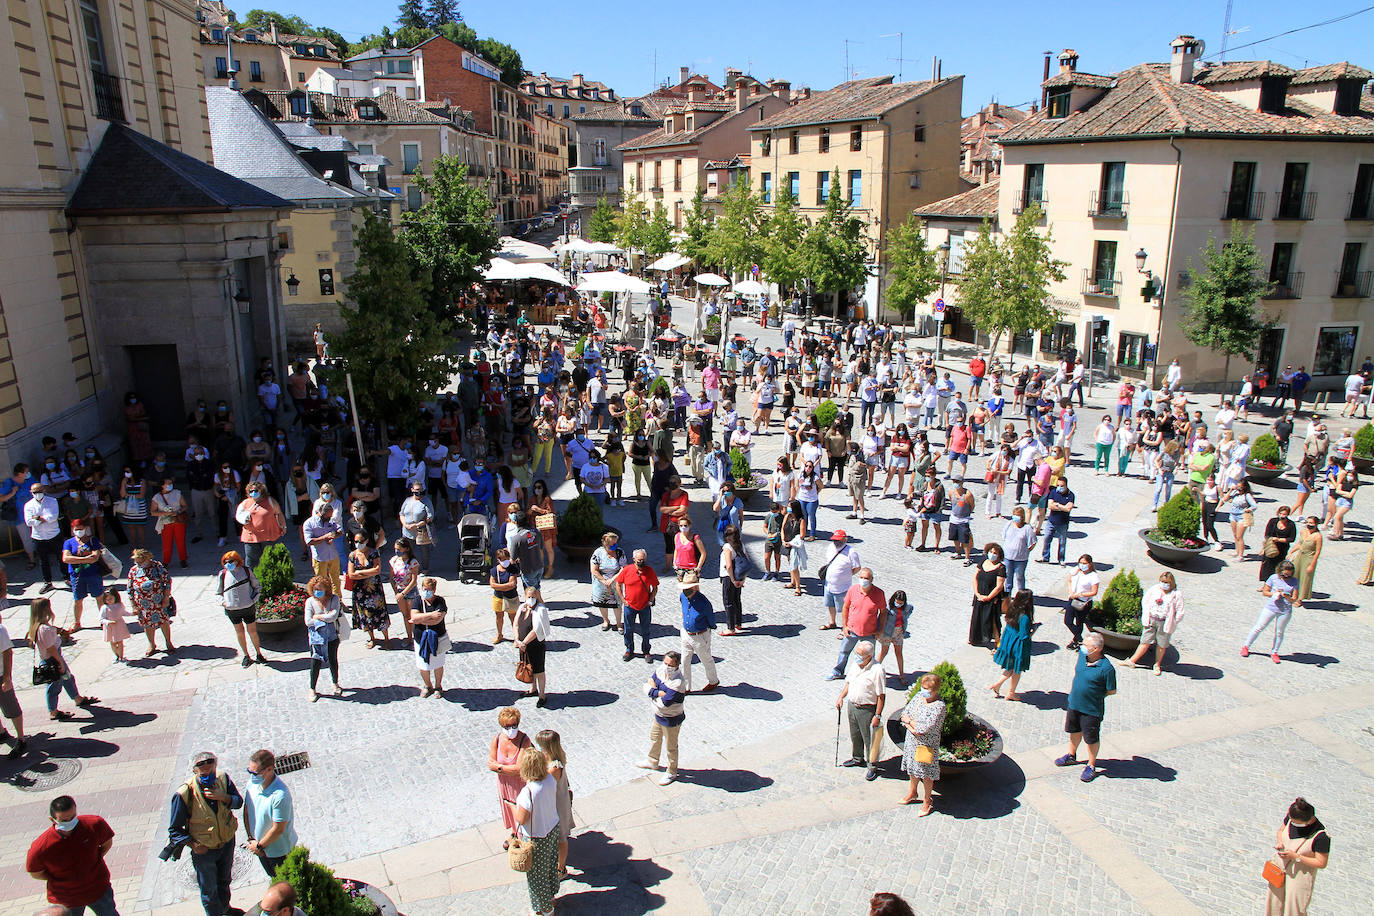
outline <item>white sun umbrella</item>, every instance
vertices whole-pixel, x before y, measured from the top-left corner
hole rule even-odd
[[[583,274],[576,289],[581,292],[623,292],[647,294],[653,288],[648,282],[618,271],[600,271]]]
[[[736,293],[745,296],[761,296],[767,292],[766,287],[762,284],[753,280],[744,280],[733,285],[732,290]]]
[[[509,236],[504,236],[499,239],[500,246],[498,252],[499,257],[520,261],[552,262],[556,256],[552,250],[544,246]]]
[[[665,272],[670,271],[689,263],[691,259],[679,253],[671,252],[662,256],[649,265],[650,270]]]
[[[537,262],[517,262],[501,257],[492,258],[490,266],[482,271],[483,278],[493,282],[502,281],[536,280],[570,286],[568,279],[550,265]]]
[[[585,250],[590,253],[599,254],[615,254],[624,253],[624,249],[610,243],[598,242],[591,242]]]
[[[717,274],[708,272],[698,274],[692,278],[694,283],[712,286],[726,286],[730,284],[729,280]]]
[[[561,252],[570,252],[590,253],[596,250],[595,246],[598,244],[581,238],[573,238],[567,242],[554,247]]]

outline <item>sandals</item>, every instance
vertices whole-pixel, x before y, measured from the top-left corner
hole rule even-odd
[[[82,708],[86,708],[98,702],[98,698],[91,696],[82,696],[75,701],[75,705]]]
[[[64,710],[55,710],[50,713],[50,720],[63,721],[67,721],[73,719],[73,714]]]
[[[838,624],[830,623],[819,627],[820,630],[833,630],[838,628]]]

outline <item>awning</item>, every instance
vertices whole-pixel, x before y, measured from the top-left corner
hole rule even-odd
[[[670,271],[689,263],[691,259],[677,252],[671,252],[662,256],[649,265],[647,269],[658,271]]]
[[[499,257],[516,261],[529,261],[552,262],[556,257],[553,251],[546,247],[509,236],[504,236],[499,239],[500,247],[497,253]]]

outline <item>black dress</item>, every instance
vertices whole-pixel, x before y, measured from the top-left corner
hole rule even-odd
[[[1002,592],[1000,591],[989,601],[980,601],[974,598],[968,640],[970,645],[996,645],[999,636],[1002,604]],[[977,594],[989,594],[995,588],[998,579],[1006,579],[1006,567],[1000,563],[989,570],[980,562],[975,575],[975,585]]]
[[[1259,582],[1266,582],[1270,576],[1274,574],[1278,566],[1286,557],[1290,549],[1297,538],[1297,528],[1294,522],[1276,516],[1267,523],[1264,533],[1266,540],[1270,538],[1284,538],[1283,542],[1278,544],[1279,552],[1275,557],[1262,556],[1259,574]]]

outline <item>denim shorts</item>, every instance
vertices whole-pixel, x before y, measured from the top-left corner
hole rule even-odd
[[[846,593],[842,592],[832,592],[827,590],[825,593],[825,599],[824,606],[827,608],[842,609]]]

